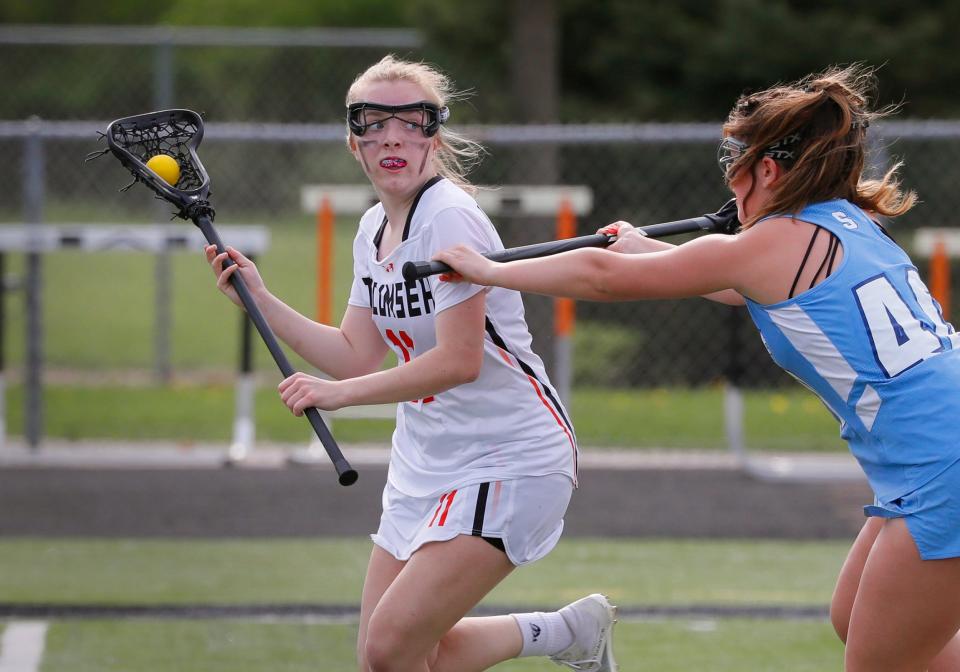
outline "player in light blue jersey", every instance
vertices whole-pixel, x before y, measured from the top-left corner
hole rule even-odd
[[[585,249],[544,258],[499,265],[460,245],[436,256],[456,270],[448,279],[589,300],[662,299],[701,296],[736,305],[746,304],[774,360],[819,395],[841,424],[841,432],[869,478],[876,500],[864,509],[869,516],[840,573],[831,608],[835,629],[846,643],[845,668],[848,672],[946,671],[960,669],[960,361],[960,339],[928,291],[910,259],[883,230],[877,219],[905,214],[915,203],[915,194],[902,190],[895,176],[899,164],[875,181],[863,178],[866,130],[872,120],[891,111],[870,111],[867,99],[875,80],[869,67],[839,68],[740,98],[724,125],[719,159],[725,178],[736,197],[742,230],[734,236],[708,235],[678,246],[645,238],[623,221],[604,229],[618,233],[618,241],[607,250]]]

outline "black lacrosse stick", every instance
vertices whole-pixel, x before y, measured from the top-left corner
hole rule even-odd
[[[88,160],[111,151],[134,176],[134,182],[121,190],[125,190],[141,181],[163,199],[177,207],[179,217],[193,221],[210,243],[216,246],[219,254],[226,249],[213,226],[215,212],[208,199],[210,192],[210,180],[197,155],[197,149],[203,137],[203,121],[198,113],[183,109],[172,109],[123,118],[112,122],[105,133],[109,149],[88,154]],[[295,372],[272,331],[256,305],[240,275],[235,272],[231,281],[252,321],[284,376],[288,377]],[[305,414],[333,463],[341,485],[352,485],[359,475],[346,460],[316,408],[306,408]],[[165,154],[177,160],[180,170],[176,184],[171,185],[147,167],[147,160],[158,154]],[[228,259],[225,266],[235,263]]]
[[[735,234],[740,228],[736,198],[729,199],[717,212],[686,219],[648,225],[637,228],[643,235],[653,238],[696,232],[709,233]],[[615,234],[599,233],[590,235],[551,241],[484,253],[485,258],[498,262],[509,262],[553,255],[588,247],[606,247],[616,240]],[[402,268],[402,276],[409,282],[432,275],[452,271],[451,267],[440,261],[407,261]]]

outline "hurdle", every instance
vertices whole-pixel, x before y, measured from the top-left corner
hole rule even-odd
[[[330,324],[332,300],[332,241],[335,217],[343,214],[358,216],[380,201],[371,185],[341,184],[314,184],[301,186],[300,199],[302,212],[316,215],[318,260],[316,291],[318,321]],[[501,187],[480,187],[475,199],[488,216],[548,216],[557,218],[557,237],[571,237],[576,235],[576,217],[588,214],[593,209],[593,192],[590,187],[579,185],[508,185]],[[559,298],[555,303],[555,317],[554,322],[556,366],[554,381],[562,400],[569,402],[571,380],[572,338],[574,323],[573,300]],[[395,403],[342,409],[324,416],[328,423],[335,418],[394,418],[396,410]]]
[[[930,264],[928,276],[928,287],[933,297],[940,305],[943,319],[949,322],[951,310],[950,258],[960,256],[960,229],[952,228],[921,228],[916,231],[913,242],[913,249],[916,254],[930,259]]]
[[[5,224],[0,227],[0,289],[3,294],[9,290],[4,273],[6,254],[11,253],[24,253],[37,259],[43,254],[56,251],[99,252],[168,252],[181,251],[200,252],[207,243],[199,229],[190,225],[97,225],[75,224],[52,225],[30,224]],[[255,387],[252,365],[251,321],[243,314],[239,373],[235,389],[235,414],[232,439],[228,459],[242,458],[249,452],[254,440],[253,398]],[[27,358],[25,380],[24,424],[25,442],[33,452],[39,449],[43,436],[42,373],[42,356],[37,352]],[[221,228],[222,237],[249,257],[254,258],[269,247],[269,231],[263,226],[230,226]],[[38,349],[43,340],[43,332],[40,316],[42,312],[42,289],[39,283],[25,283],[23,288],[26,306],[26,341]],[[6,443],[6,393],[3,301],[0,297],[0,449]]]

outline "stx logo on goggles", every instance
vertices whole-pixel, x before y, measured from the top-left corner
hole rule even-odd
[[[727,136],[720,142],[717,155],[719,166],[725,178],[731,178],[730,169],[747,151],[750,147],[747,143],[732,136]],[[762,155],[790,164],[796,159],[796,151],[801,139],[801,134],[797,132],[788,135],[776,141],[764,149]]]

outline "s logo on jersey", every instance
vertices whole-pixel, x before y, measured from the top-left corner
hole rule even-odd
[[[837,211],[830,214],[847,229],[857,229],[858,227],[857,223],[851,219],[848,215],[840,211]]]
[[[413,317],[433,313],[434,301],[429,284],[425,278],[421,278],[416,281],[402,281],[394,283],[378,284],[370,277],[364,277],[362,281],[369,291],[369,301],[374,315],[400,318]]]

